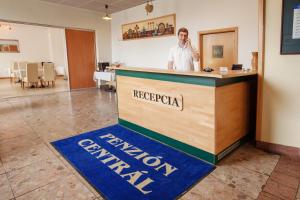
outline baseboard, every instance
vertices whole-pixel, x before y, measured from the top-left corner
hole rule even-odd
[[[10,77],[0,77],[0,79],[10,79]]]
[[[300,161],[300,148],[287,146],[278,144],[264,142],[260,141],[256,141],[256,147],[264,150],[270,152],[282,155],[288,156],[292,158],[299,159]]]

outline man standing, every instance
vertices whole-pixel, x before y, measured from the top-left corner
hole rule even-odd
[[[195,70],[193,61],[199,61],[199,55],[196,50],[196,49],[192,47],[191,42],[191,41],[188,37],[188,30],[185,28],[180,28],[178,31],[178,44],[172,48],[170,50],[168,60],[168,69],[171,69],[183,71],[193,71]]]

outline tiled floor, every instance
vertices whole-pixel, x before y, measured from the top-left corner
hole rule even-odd
[[[53,148],[48,142],[77,134],[87,131],[101,128],[117,122],[116,98],[114,93],[101,92],[98,88],[73,92],[63,92],[46,95],[4,99],[0,100],[0,200],[63,200],[98,200],[103,199]],[[299,182],[300,178],[300,162],[294,161],[261,151],[255,148],[250,144],[246,144],[228,156],[217,166],[216,170],[209,175],[180,198],[184,200],[213,199],[217,200],[236,199],[289,199],[295,199],[297,189],[298,191],[297,198],[300,200]]]
[[[22,87],[21,88],[20,83],[12,83],[11,84],[10,79],[0,79],[0,98],[14,97],[21,96],[35,95],[42,94],[47,94],[55,92],[66,91],[70,90],[69,89],[67,80],[64,80],[62,76],[58,76],[56,79],[56,83],[55,87],[33,88],[29,88],[26,86],[23,90]]]

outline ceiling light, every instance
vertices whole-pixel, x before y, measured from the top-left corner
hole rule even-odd
[[[108,21],[112,19],[108,14],[108,6],[106,3],[105,7],[106,11],[106,15],[103,17],[102,18],[103,20]]]
[[[148,1],[150,0],[148,0],[146,6],[145,5],[145,9],[147,13],[147,16],[149,12],[150,14],[153,10],[153,7],[152,0]]]

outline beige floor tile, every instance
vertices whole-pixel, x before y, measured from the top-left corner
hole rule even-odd
[[[70,175],[66,177],[58,180],[35,190],[17,198],[17,200],[70,200],[92,200],[96,198],[93,193],[92,193],[75,177],[76,176]]]
[[[222,182],[214,177],[210,175],[209,175],[199,183],[195,186],[183,196],[179,199],[182,200],[251,200],[252,198],[241,192],[235,188],[233,188]]]
[[[277,155],[271,154],[255,148],[253,145],[249,144],[244,144],[246,145],[243,145],[225,158],[219,163],[221,164],[225,163],[224,164],[232,166],[239,166],[244,167],[250,170],[256,171],[263,174],[270,175],[271,173],[274,169],[279,159],[279,155]]]
[[[76,176],[77,179],[81,181],[81,183],[85,185],[94,195],[94,196],[99,197],[100,197],[100,194],[88,183],[86,179],[82,177],[82,175],[78,172],[77,171],[73,166],[72,168],[72,165],[60,155],[58,155],[58,158],[65,166],[74,176]]]
[[[24,194],[44,186],[61,178],[70,174],[70,173],[59,160],[55,159],[52,159],[34,163],[33,163],[20,169],[12,171],[7,173],[9,182],[10,182],[15,197],[18,197]]]
[[[18,151],[16,150],[22,151],[35,145],[40,144],[43,142],[41,138],[40,139],[37,135],[31,134],[29,135],[27,135],[16,137],[11,138],[3,140],[0,140],[0,155],[5,153],[13,151]]]
[[[16,123],[10,127],[1,127],[0,136],[0,141],[12,138],[21,137],[19,136],[33,135],[35,134],[33,130],[25,123],[20,124]]]
[[[229,166],[224,164],[224,165],[219,166],[213,171],[211,175],[220,180],[226,184],[230,187],[234,188],[254,199],[258,197],[260,192],[262,191],[262,187],[266,182],[269,177],[269,176],[264,175],[247,169],[242,167],[236,166]]]
[[[21,151],[17,150],[10,151],[3,154],[0,154],[4,168],[5,168],[6,172],[18,169],[36,162],[52,158],[55,156],[52,152],[45,144],[41,143],[42,144],[35,145],[25,149]]]
[[[1,176],[0,174],[0,200],[9,200],[14,198],[13,194],[10,187],[9,183],[7,179],[6,174],[2,174]]]

